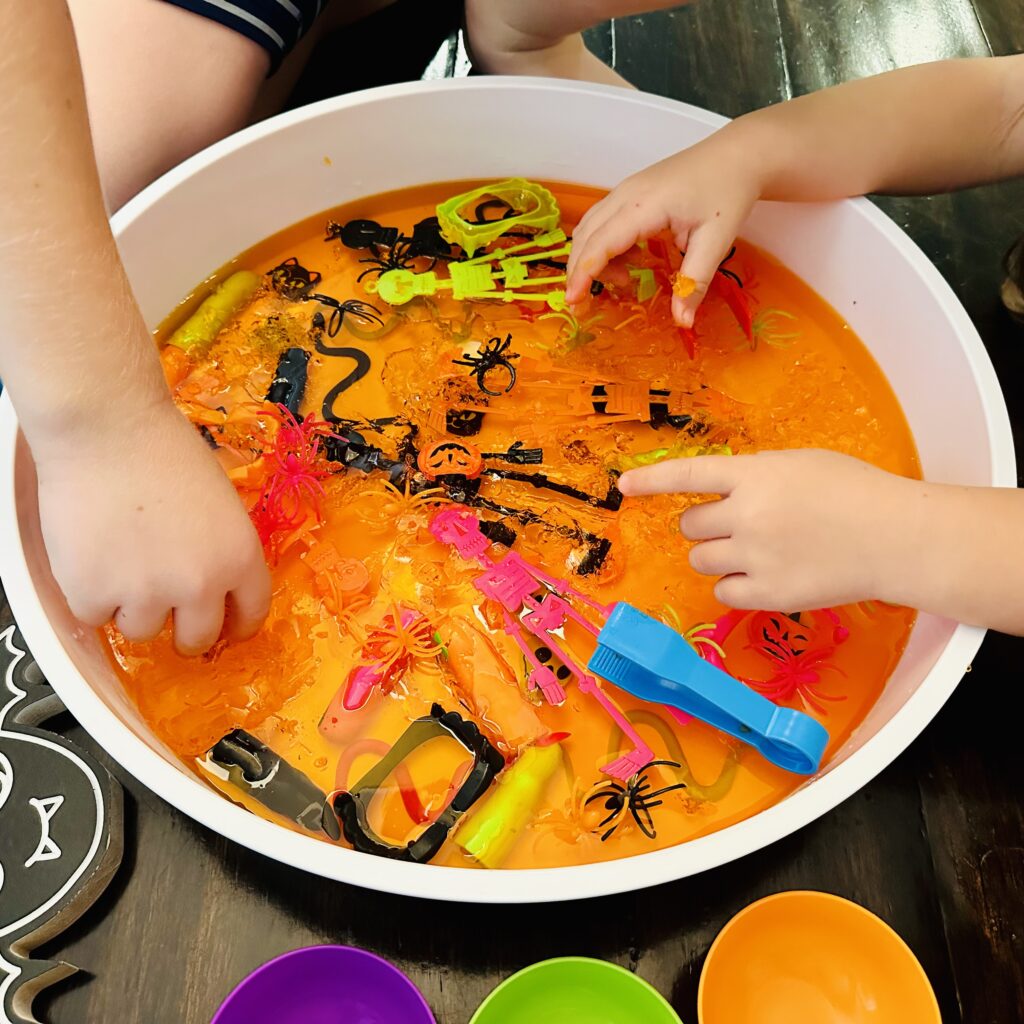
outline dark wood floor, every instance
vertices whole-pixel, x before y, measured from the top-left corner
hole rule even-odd
[[[464,1024],[492,985],[514,970],[548,956],[577,953],[606,958],[633,968],[667,995],[687,1024],[695,1022],[696,987],[703,958],[716,932],[733,913],[760,896],[786,888],[820,888],[848,896],[880,914],[906,938],[932,978],[947,1024],[1010,1024],[1024,1020],[1024,777],[1017,722],[1004,706],[1019,706],[1024,643],[991,635],[961,688],[921,739],[880,777],[824,819],[766,851],[693,880],[583,904],[495,909],[441,905],[367,893],[289,870],[212,836],[118,773],[129,791],[126,862],[106,898],[45,955],[63,955],[95,976],[64,984],[39,1002],[40,1016],[53,1024],[192,1024],[205,1021],[242,975],[279,952],[307,943],[350,942],[378,951],[410,972],[434,1008],[440,1024]],[[592,47],[639,86],[731,115],[854,77],[928,59],[1010,53],[1024,48],[1024,7],[1019,0],[703,0],[691,7],[622,21],[591,32]],[[1018,183],[939,198],[879,201],[937,263],[963,301],[991,350],[1018,431],[1024,424],[1024,330],[1011,324],[997,304],[1001,253],[1024,225],[1024,185]],[[413,53],[381,55],[372,47],[380,32],[333,41],[327,52],[352,54],[347,73],[371,82],[419,75],[449,28],[416,0],[404,9],[425,21]],[[323,68],[300,85],[300,99],[325,92]],[[68,720],[64,730],[92,750],[93,744]],[[453,50],[442,52],[441,66],[460,67]]]

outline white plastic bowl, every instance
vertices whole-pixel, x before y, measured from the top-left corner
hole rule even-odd
[[[407,84],[337,98],[271,119],[213,146],[154,183],[112,219],[144,315],[154,325],[207,274],[259,240],[311,214],[365,195],[426,182],[519,175],[609,187],[638,169],[697,140],[724,122],[720,117],[680,103],[623,90],[547,80],[491,79]],[[94,633],[76,626],[50,576],[39,532],[34,477],[7,395],[0,406],[0,517],[6,526],[0,545],[0,570],[14,614],[36,659],[72,713],[115,759],[157,794],[211,829],[264,854],[323,876],[390,892],[459,901],[528,902],[588,897],[648,886],[700,872],[761,848],[814,820],[864,785],[908,746],[948,698],[979,647],[984,632],[926,615],[919,617],[903,659],[865,722],[822,773],[777,805],[741,823],[689,843],[643,855],[630,865],[616,862],[543,870],[477,871],[397,863],[352,852],[279,827],[234,805],[193,776],[152,734],[119,684]],[[811,206],[759,205],[744,230],[744,236],[774,253],[831,302],[872,350],[904,405],[928,479],[974,485],[1015,486],[1015,465],[1007,412],[991,363],[973,326],[947,284],[909,238],[870,203],[862,200]]]

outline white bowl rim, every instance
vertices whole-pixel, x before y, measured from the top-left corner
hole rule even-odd
[[[559,902],[631,891],[672,881],[717,867],[768,846],[815,820],[868,783],[910,745],[950,696],[983,641],[985,630],[959,624],[917,690],[879,731],[828,773],[761,813],[704,837],[623,860],[556,868],[482,871],[384,860],[328,844],[258,817],[165,760],[122,723],[83,679],[50,624],[31,579],[20,532],[12,527],[0,539],[0,574],[20,631],[40,667],[73,716],[121,766],[154,793],[205,826],[250,849],[316,875],[390,893],[458,902],[505,903]],[[330,98],[262,121],[201,151],[151,184],[110,219],[117,235],[180,182],[243,145],[295,123],[351,106],[373,104],[414,93],[456,89],[497,90],[544,88],[549,91],[612,93],[617,100],[684,110],[713,129],[727,119],[686,103],[617,88],[562,80],[492,77],[401,83]],[[985,407],[991,445],[991,479],[994,486],[1016,487],[1016,468],[1009,418],[992,363],[972,322],[947,283],[915,243],[885,215],[866,199],[846,200],[903,254],[959,334],[980,391],[1000,397]],[[14,454],[18,428],[14,409],[5,390],[0,401],[0,519],[15,525]]]

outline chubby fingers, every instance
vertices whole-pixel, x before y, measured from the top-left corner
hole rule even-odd
[[[175,646],[179,653],[186,656],[199,655],[210,649],[220,637],[223,627],[225,615],[225,594],[213,592],[194,594],[189,600],[176,606],[174,610],[174,638]]]
[[[186,597],[172,608],[168,602],[151,598],[126,601],[113,614],[114,625],[127,640],[134,642],[148,642],[160,634],[173,613],[175,645],[179,653],[188,656],[202,654],[215,644],[222,634],[235,641],[249,639],[257,633],[269,612],[271,593],[270,575],[265,566],[253,569],[239,585],[225,595],[214,592]],[[110,612],[90,610],[77,616],[89,625],[101,625],[111,619]]]
[[[702,502],[687,509],[680,517],[679,528],[683,535],[691,541],[708,541],[732,536],[733,524],[732,512],[733,504],[727,498],[719,501]]]
[[[263,558],[262,551],[254,537],[240,562],[211,585],[190,594],[188,600],[178,602],[174,610],[175,646],[182,655],[199,655],[214,645],[222,635],[234,640],[246,640],[257,632],[268,614],[272,592],[270,574]]]
[[[604,222],[618,203],[613,193],[590,208],[577,225],[572,234],[572,247],[567,261],[566,298],[569,303],[577,303],[584,300],[594,278],[604,266],[596,268],[582,260],[588,240],[594,229]],[[584,265],[589,269],[584,270]]]
[[[74,617],[87,626],[99,628],[112,620],[118,611],[118,605],[115,599],[93,594],[88,591],[76,590],[61,581],[68,605]]]
[[[732,231],[713,221],[707,221],[697,226],[690,231],[682,264],[679,271],[672,301],[672,315],[676,323],[685,328],[692,327],[696,313],[708,290],[721,262],[726,257],[734,239]]]
[[[653,231],[629,204],[610,203],[606,200],[607,208],[599,210],[595,207],[591,212],[595,215],[591,220],[584,220],[574,233],[573,246],[567,271],[566,300],[571,304],[585,300],[593,281],[611,260],[632,248],[638,241],[660,229],[661,224]]]
[[[690,566],[700,574],[719,578],[715,586],[715,596],[725,606],[742,609],[775,608],[780,604],[803,607],[816,607],[820,605],[802,603],[806,595],[793,590],[790,569],[777,567],[767,555],[763,541],[751,527],[752,509],[765,507],[757,501],[757,476],[767,459],[781,459],[785,453],[761,453],[757,455],[719,456],[701,456],[667,461],[623,473],[618,483],[623,494],[633,496],[669,493],[719,494],[721,500],[704,501],[689,508],[680,516],[680,532],[694,543],[689,552]],[[750,481],[752,492],[741,487],[745,479]]]
[[[702,575],[723,577],[743,571],[742,561],[736,545],[731,539],[724,538],[704,542],[694,545],[690,550],[689,561],[692,568]]]
[[[271,579],[270,574],[263,559],[259,556],[248,569],[241,583],[227,595],[227,633],[232,640],[243,640],[252,637],[259,629],[269,612],[272,592]]]
[[[745,595],[746,565],[742,547],[732,538],[734,505],[728,496],[736,486],[745,468],[746,459],[742,456],[698,456],[668,461],[626,472],[618,482],[623,494],[634,496],[668,493],[688,493],[719,494],[723,500],[703,502],[686,510],[680,518],[680,531],[688,539],[696,542],[689,552],[689,561],[692,568],[702,575],[723,577],[716,586],[716,595],[725,603],[722,593],[741,598]]]
[[[727,607],[739,609],[758,609],[773,610],[775,606],[771,597],[767,596],[763,587],[759,586],[751,576],[743,573],[733,573],[722,577],[715,586],[714,593],[717,600]]]
[[[186,656],[200,655],[210,649],[223,635],[232,640],[246,640],[257,632],[268,614],[272,594],[271,579],[260,548],[254,537],[254,543],[235,569],[207,575],[206,580],[167,582],[153,585],[148,591],[125,598],[115,610],[97,602],[95,607],[71,609],[87,624],[98,625],[113,619],[115,626],[129,641],[142,642],[152,640],[164,630],[169,617],[173,617],[174,643],[179,653]]]
[[[133,642],[144,642],[154,639],[163,629],[171,612],[171,608],[167,602],[154,599],[152,595],[147,597],[123,602],[114,614],[114,625],[125,638]]]

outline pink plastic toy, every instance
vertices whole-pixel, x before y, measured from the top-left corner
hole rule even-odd
[[[512,551],[496,562],[487,553],[490,543],[481,531],[478,518],[461,506],[447,506],[433,517],[429,529],[436,539],[453,547],[463,559],[480,563],[486,570],[473,583],[480,592],[500,604],[503,610],[504,628],[520,648],[531,668],[528,679],[529,688],[539,690],[547,702],[556,706],[565,701],[565,691],[551,667],[540,660],[528,637],[533,637],[565,665],[581,692],[589,694],[595,699],[634,745],[633,749],[602,768],[607,775],[623,780],[629,779],[654,759],[654,752],[643,740],[628,719],[602,689],[597,679],[576,663],[557,634],[571,619],[596,637],[601,629],[579,612],[572,602],[586,605],[605,620],[613,608],[597,602],[569,586],[566,582],[545,573]]]
[[[385,652],[376,650],[381,644],[374,644],[372,637],[364,648],[364,656],[380,656],[378,660],[358,666],[350,672],[343,701],[343,708],[348,711],[358,710],[364,706],[372,690],[384,680],[386,675],[394,675],[405,669],[406,658],[388,657]],[[408,630],[422,615],[404,608],[400,614],[401,629]]]

